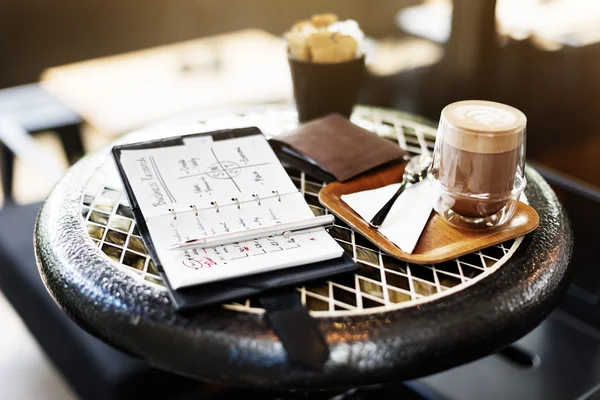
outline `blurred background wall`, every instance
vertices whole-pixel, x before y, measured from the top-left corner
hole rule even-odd
[[[390,38],[424,38],[444,49],[444,56],[438,63],[421,68],[405,68],[380,74],[371,74],[361,95],[361,102],[413,111],[436,120],[442,107],[450,102],[467,98],[479,98],[505,102],[522,109],[529,117],[528,155],[533,159],[593,185],[600,186],[600,137],[595,116],[600,108],[600,50],[600,2],[587,0],[568,1],[558,0],[454,0],[421,1],[417,0],[311,0],[299,1],[255,0],[166,0],[90,1],[61,0],[41,2],[6,0],[0,3],[0,88],[37,81],[44,69],[52,66],[247,28],[259,28],[279,36],[296,21],[318,12],[333,11],[343,18],[357,19],[368,36],[380,41]],[[400,47],[387,53],[408,63],[419,55]]]
[[[0,88],[38,80],[43,69],[62,64],[215,34],[247,28],[259,28],[280,36],[296,21],[312,14],[329,10],[334,11],[344,18],[352,18],[358,20],[365,31],[376,38],[399,33],[394,18],[397,11],[403,7],[421,3],[417,0],[379,0],[375,2],[360,0],[333,0],[324,2],[320,0],[287,1],[269,0],[126,0],[95,0],[79,1],[73,0],[35,1],[5,0],[0,3],[0,47],[2,51],[2,61],[0,65]]]

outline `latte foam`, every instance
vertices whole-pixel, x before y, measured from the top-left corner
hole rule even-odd
[[[518,147],[522,142],[526,125],[526,117],[519,109],[503,104],[494,102],[478,100],[469,100],[452,103],[442,110],[438,135],[442,137],[445,142],[455,148],[475,153],[502,153],[510,151]]]

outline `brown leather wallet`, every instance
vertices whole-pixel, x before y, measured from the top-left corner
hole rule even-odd
[[[322,171],[314,175],[329,181],[334,180],[345,181],[372,169],[394,161],[400,161],[407,153],[396,144],[354,124],[338,114],[331,114],[325,117],[303,124],[293,131],[276,136],[270,140],[272,146],[280,158],[284,161],[303,170],[318,168]]]

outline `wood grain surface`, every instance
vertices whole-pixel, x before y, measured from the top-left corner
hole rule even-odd
[[[520,202],[512,219],[500,227],[483,230],[466,230],[453,227],[446,223],[433,211],[412,254],[404,252],[373,228],[355,212],[340,198],[343,195],[381,187],[401,181],[405,164],[388,167],[343,183],[339,182],[331,183],[321,190],[319,197],[320,202],[335,215],[379,248],[391,256],[404,261],[420,264],[440,263],[505,241],[526,234],[538,227],[539,219],[537,212],[530,206]]]

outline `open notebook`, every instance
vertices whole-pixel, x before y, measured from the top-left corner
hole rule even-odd
[[[257,128],[245,128],[206,134],[192,135],[115,147],[113,153],[144,239],[150,246],[153,259],[166,277],[170,288],[176,290],[193,286],[330,260],[342,257],[344,251],[323,227],[315,228],[284,236],[276,236],[213,247],[172,250],[166,248],[174,243],[210,235],[222,234],[314,217],[301,192],[296,188],[264,137]]]

